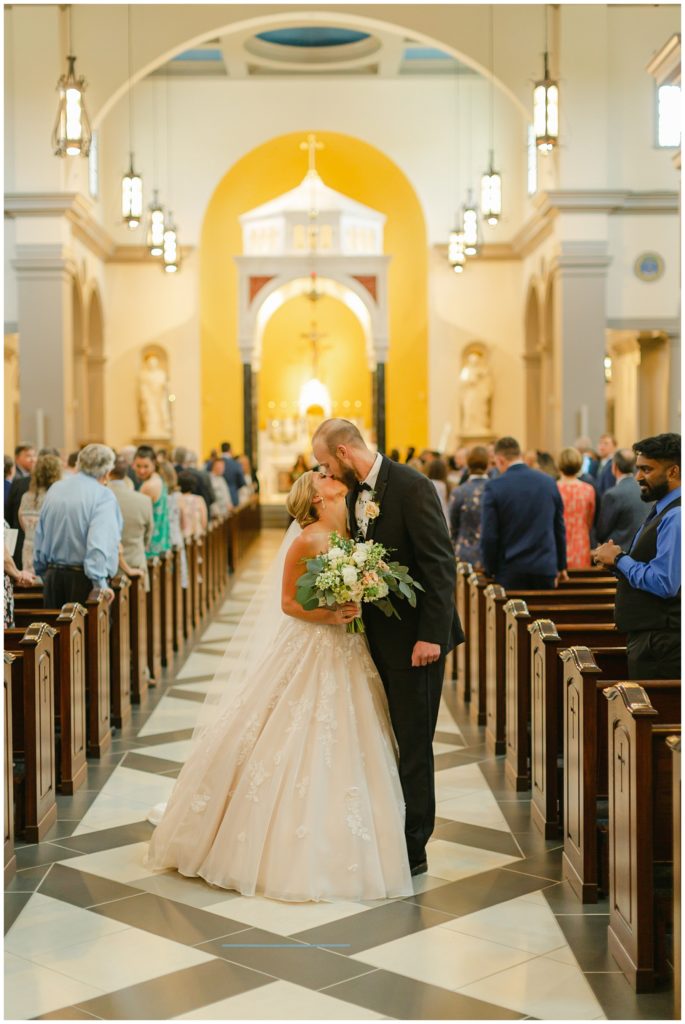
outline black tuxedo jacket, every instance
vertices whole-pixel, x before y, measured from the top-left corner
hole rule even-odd
[[[390,596],[401,618],[387,617],[372,604],[363,604],[363,618],[372,652],[391,670],[407,670],[411,668],[411,653],[417,640],[439,644],[444,655],[464,639],[455,606],[456,563],[445,520],[436,490],[431,481],[410,467],[393,462],[384,456],[377,480],[374,499],[380,510],[380,515],[369,522],[366,539],[376,540],[388,549],[390,559],[408,567],[410,575],[424,587],[424,592],[417,591],[417,606],[413,609],[406,600]],[[355,488],[347,497],[351,535],[358,536],[355,507],[359,491]]]

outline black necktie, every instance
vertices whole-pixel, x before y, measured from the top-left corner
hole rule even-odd
[[[657,504],[655,503],[652,507],[648,515],[644,521],[644,525],[650,522],[657,514]]]

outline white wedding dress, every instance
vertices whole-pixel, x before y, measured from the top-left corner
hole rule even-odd
[[[180,775],[150,843],[146,860],[155,870],[174,868],[186,876],[200,876],[211,884],[251,895],[256,893],[280,900],[372,900],[413,894],[404,836],[404,804],[396,763],[396,749],[384,690],[363,635],[348,634],[344,626],[314,625],[276,612],[274,635],[258,654],[261,621],[269,617],[261,604],[252,608],[251,640],[226,653],[242,663],[240,671],[230,667],[222,680],[218,706],[206,708],[208,720]]]

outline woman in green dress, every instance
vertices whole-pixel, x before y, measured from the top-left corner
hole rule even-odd
[[[157,461],[154,449],[150,446],[143,445],[138,447],[134,457],[132,468],[141,481],[140,493],[148,495],[153,502],[153,532],[149,547],[145,554],[149,556],[158,555],[171,549],[170,530],[170,522],[167,486],[158,471]]]

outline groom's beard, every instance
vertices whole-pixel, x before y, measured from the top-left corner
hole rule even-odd
[[[349,491],[353,490],[357,487],[358,481],[354,471],[349,467],[341,467],[338,479],[346,485]]]

